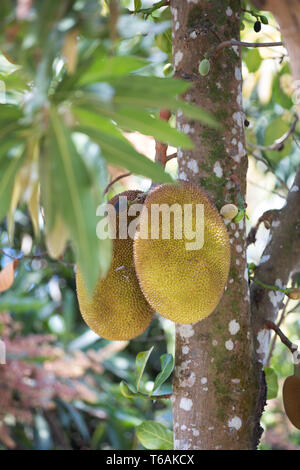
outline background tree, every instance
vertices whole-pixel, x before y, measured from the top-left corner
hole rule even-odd
[[[277,374],[281,377],[292,374],[292,362],[284,345],[269,342],[269,322],[277,319],[294,342],[299,336],[298,303],[289,298],[290,288],[299,286],[299,178],[298,123],[295,117],[289,60],[273,17],[237,0],[149,2],[78,0],[63,2],[3,1],[1,7],[1,96],[0,201],[1,230],[2,268],[0,287],[1,335],[7,346],[7,363],[0,376],[0,441],[4,447],[33,448],[170,448],[172,444],[171,400],[173,408],[174,448],[179,449],[254,449],[261,436],[260,420],[266,397],[264,366],[269,386],[269,398],[277,396]],[[73,266],[78,261],[90,286],[110,267],[110,244],[96,239],[96,205],[129,185],[147,190],[150,180],[167,183],[177,171],[174,155],[178,157],[178,177],[203,186],[219,209],[227,202],[239,207],[238,219],[227,224],[231,239],[232,265],[226,291],[214,314],[197,325],[176,325],[176,345],[173,393],[170,387],[174,348],[173,324],[156,317],[148,331],[132,342],[110,343],[86,330],[80,318],[76,301]],[[272,10],[279,23],[290,58],[294,84],[299,78],[297,57],[298,9],[295,1],[286,8],[282,1],[256,2],[256,7]],[[281,420],[279,438],[273,428],[282,405],[275,398],[263,419],[267,430],[263,446],[290,447],[299,444],[299,435]],[[136,133],[151,136],[156,142],[156,164],[142,154],[150,141]],[[159,386],[160,399],[152,403],[147,397],[153,386]],[[205,74],[198,66],[204,59],[210,62]],[[135,373],[135,355],[154,345],[154,351],[138,355]],[[12,288],[8,276],[16,269],[16,278]],[[246,196],[247,163],[251,188]],[[131,387],[136,378],[141,385],[138,393]],[[244,102],[242,96],[242,59],[244,79]],[[127,179],[115,166],[126,168]],[[264,48],[257,48],[255,42],[264,43]],[[240,27],[245,44],[240,44]],[[149,429],[157,435],[150,440]],[[269,231],[269,241],[261,258]],[[141,176],[128,176],[128,171]]]

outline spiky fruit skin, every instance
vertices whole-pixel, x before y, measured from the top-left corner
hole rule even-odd
[[[150,304],[160,315],[175,322],[186,324],[197,322],[211,314],[219,302],[224,290],[228,276],[230,264],[230,244],[226,227],[217,209],[204,191],[194,184],[182,182],[177,185],[167,184],[157,187],[146,198],[140,220],[140,231],[136,233],[134,245],[134,254],[136,270],[143,293]],[[186,250],[186,242],[192,242],[184,237],[178,240],[174,236],[174,217],[171,216],[170,231],[170,239],[162,239],[162,218],[160,218],[159,239],[151,239],[151,208],[152,204],[178,204],[182,207],[186,204],[193,204],[193,230],[195,230],[196,204],[204,204],[204,244],[202,248],[194,250]],[[146,216],[147,209],[149,218],[148,231],[148,239],[141,238],[141,234],[147,225]],[[181,221],[184,228],[184,217]]]
[[[78,300],[82,316],[89,327],[100,336],[109,340],[129,340],[139,335],[147,329],[153,317],[154,312],[147,302],[141,291],[135,271],[133,257],[133,241],[131,238],[123,239],[119,239],[117,229],[117,239],[113,241],[112,263],[108,273],[105,279],[100,279],[91,297],[85,286],[80,270],[77,270],[76,279]],[[139,191],[126,191],[111,199],[109,203],[115,206],[118,202],[119,196],[127,196],[128,201],[134,201],[140,193]],[[128,224],[132,221],[134,217],[128,217]],[[118,215],[117,217],[117,228],[118,226]]]
[[[285,411],[291,423],[298,429],[300,429],[300,377],[294,375],[286,378],[283,387],[283,400]]]

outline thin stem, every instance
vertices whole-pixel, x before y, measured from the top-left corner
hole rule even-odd
[[[253,186],[254,186],[269,193],[275,194],[276,195],[284,199],[287,197],[274,190],[271,190],[261,185],[260,185],[249,179],[246,181]]]
[[[261,157],[254,152],[256,151],[252,151],[250,150],[249,152],[253,157],[256,160],[261,162],[264,163],[269,171],[274,174],[274,175],[284,188],[288,191],[289,191],[289,189],[287,185],[283,179],[277,175],[275,171],[270,164],[265,158]]]
[[[278,335],[281,341],[290,351],[293,354],[298,351],[297,345],[293,344],[284,334],[282,331],[274,322],[270,321],[266,320],[268,321],[265,321],[265,328],[272,330]]]
[[[177,152],[174,153],[166,156],[166,162],[168,162],[172,159],[177,158]]]
[[[273,353],[276,343],[277,336],[275,333],[274,336],[272,339],[269,350],[268,355],[266,362],[266,365],[269,366]],[[282,310],[280,317],[278,321],[277,326],[279,328],[283,321],[285,317],[288,305],[289,305],[290,299],[291,298],[288,298]]]
[[[110,182],[107,186],[104,191],[104,195],[106,194],[115,183],[123,178],[130,176],[131,176],[131,172],[127,172],[127,173],[122,174],[117,177]]]
[[[208,58],[212,55],[216,55],[222,50],[227,47],[238,46],[251,47],[256,48],[263,47],[267,47],[284,46],[283,42],[269,42],[265,43],[247,42],[240,41],[233,39],[231,39],[223,42],[206,54]]]
[[[145,15],[147,19],[147,17],[157,10],[163,7],[171,5],[169,0],[163,0],[156,3],[150,8],[142,8],[138,10],[129,12],[132,14],[136,14],[141,13]]]
[[[260,150],[267,151],[271,150],[280,151],[283,149],[283,145],[286,140],[295,132],[296,126],[299,119],[298,116],[296,116],[289,130],[278,139],[272,144],[268,146],[256,145],[258,144],[252,144],[251,142],[247,142],[249,146]]]
[[[269,290],[282,292],[282,293],[286,294],[290,293],[293,289],[289,288],[281,288],[277,286],[273,285],[268,285],[254,277],[251,277],[250,280],[254,282],[261,287],[262,287]]]

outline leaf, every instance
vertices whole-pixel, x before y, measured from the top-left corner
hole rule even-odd
[[[293,105],[293,101],[291,97],[287,95],[282,86],[282,77],[281,72],[280,74],[276,74],[273,81],[272,92],[272,98],[273,102],[278,104],[284,108],[290,110]]]
[[[142,1],[140,0],[134,0],[134,11],[137,11],[141,9],[142,5]]]
[[[262,58],[257,48],[253,48],[251,49],[247,49],[247,51],[245,55],[244,60],[250,73],[255,73],[259,68],[262,62]]]
[[[40,414],[35,414],[34,425],[35,423],[34,432],[35,448],[38,450],[49,450],[52,448],[53,444],[51,436],[51,433],[49,425],[46,419]]]
[[[18,260],[15,260],[6,265],[4,269],[0,271],[0,292],[3,292],[9,289],[13,285],[14,279],[15,269],[17,268],[18,264]]]
[[[62,56],[65,58],[66,62],[66,67],[68,74],[72,74],[75,72],[77,64],[78,54],[78,34],[79,34],[77,29],[70,30],[65,36],[62,51]]]
[[[61,215],[69,231],[75,250],[76,258],[82,271],[87,289],[91,292],[97,281],[102,267],[100,255],[100,244],[96,234],[96,203],[93,198],[90,186],[90,180],[87,168],[77,151],[71,138],[71,133],[53,106],[49,112],[48,154],[42,157],[47,161],[41,167],[43,183],[42,188],[44,195],[46,224],[50,224],[46,230],[51,233],[57,213]]]
[[[151,117],[145,110],[134,109],[127,107],[120,107],[120,109],[111,116],[123,129],[132,131],[133,130],[140,132],[140,133],[154,137],[158,141],[177,147],[189,149],[190,148],[195,148],[193,142],[183,133],[173,128],[166,122],[160,119]]]
[[[81,86],[85,85],[99,81],[103,81],[110,77],[121,77],[130,73],[136,70],[146,66],[149,62],[144,59],[128,56],[122,56],[106,57],[100,56],[93,61],[89,67],[82,73],[78,83],[80,87]]]
[[[136,151],[130,143],[123,137],[117,138],[104,132],[98,131],[96,129],[84,127],[78,127],[77,131],[84,133],[100,146],[102,152],[105,159],[110,163],[127,169],[132,172],[149,178],[159,183],[173,182],[173,180],[169,174],[164,171],[163,167],[159,164],[150,160],[144,155]]]
[[[49,232],[46,232],[46,242],[47,250],[50,256],[55,259],[58,259],[64,252],[69,235],[67,228],[60,214],[58,214],[56,218],[55,222],[52,228]]]
[[[215,127],[219,125],[216,120],[210,113],[199,107],[177,98],[190,88],[190,84],[173,78],[166,78],[132,75],[129,80],[124,80],[114,79],[110,80],[110,84],[115,88],[115,94],[112,100],[118,105],[143,108],[158,109],[165,108],[174,111],[181,109],[184,114],[188,117],[201,120],[204,123]]]
[[[269,400],[277,397],[278,391],[278,378],[276,373],[274,369],[269,367],[264,367],[264,369],[267,385],[267,399]]]
[[[77,410],[72,404],[65,402],[61,402],[63,405],[67,410],[73,422],[80,434],[84,441],[89,442],[90,438],[90,433],[84,418],[84,415],[77,411]]]
[[[120,384],[120,388],[122,395],[126,398],[133,398],[138,395],[137,394],[136,392],[131,389],[133,388],[129,386],[125,381],[121,381]]]
[[[136,359],[136,367],[138,374],[136,388],[138,392],[139,390],[140,381],[144,372],[146,365],[154,347],[153,345],[148,351],[144,351],[137,354]]]
[[[111,119],[107,119],[106,117],[102,116],[100,112],[95,112],[87,109],[83,107],[73,107],[73,111],[75,115],[79,120],[80,124],[84,127],[88,127],[93,128],[97,130],[103,131],[116,137],[122,139],[123,137],[116,125],[112,123]]]
[[[137,437],[142,444],[146,449],[157,450],[168,450],[173,449],[173,433],[161,424],[154,421],[145,421],[136,428]]]
[[[221,126],[221,125],[213,115],[209,113],[205,110],[199,107],[185,101],[179,100],[178,100],[176,104],[177,104],[177,109],[180,109],[186,117],[198,120],[207,125],[211,127],[218,128],[222,127]]]
[[[264,145],[267,146],[271,145],[279,138],[289,130],[289,124],[280,116],[279,116],[272,120],[266,129],[265,134],[264,141]],[[288,139],[284,144],[284,148],[280,151],[267,151],[266,154],[269,159],[275,163],[279,161],[284,157],[290,153],[291,149],[291,139]]]
[[[8,210],[11,203],[12,194],[14,186],[16,175],[22,163],[23,159],[23,154],[19,153],[13,157],[7,156],[1,159],[0,168],[0,221],[5,216]]]
[[[29,201],[28,202],[28,207],[34,231],[36,237],[39,237],[40,232],[39,225],[39,181],[35,181],[32,186],[32,190]]]
[[[161,367],[161,372],[156,376],[153,388],[150,396],[161,387],[164,382],[168,379],[172,372],[174,367],[174,359],[172,354],[165,354],[160,357]]]

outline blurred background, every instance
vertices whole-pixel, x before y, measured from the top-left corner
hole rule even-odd
[[[62,259],[54,260],[49,257],[43,239],[43,218],[39,218],[41,237],[36,239],[28,209],[20,204],[14,215],[15,228],[13,243],[9,241],[7,221],[0,223],[0,265],[2,269],[14,259],[20,259],[12,289],[0,294],[0,337],[6,344],[6,365],[0,365],[0,449],[143,449],[136,437],[135,429],[144,419],[155,420],[172,429],[171,401],[153,402],[139,398],[127,399],[120,393],[120,380],[134,382],[136,354],[154,345],[154,350],[148,362],[142,385],[145,390],[151,390],[154,378],[160,370],[160,355],[174,352],[174,324],[157,316],[143,335],[129,342],[110,342],[100,338],[88,329],[81,317],[76,298],[73,254],[68,246]],[[286,50],[282,47],[254,49],[243,48],[243,92],[249,162],[247,200],[248,231],[266,210],[283,207],[297,167],[300,163],[300,124],[296,124],[294,130],[279,150],[266,149],[290,129],[295,119],[294,101],[295,97]],[[72,30],[75,24],[78,49],[86,50],[100,43],[107,54],[113,46],[115,55],[130,55],[145,58],[150,62],[142,73],[164,77],[164,66],[171,62],[171,43],[170,14],[167,8],[156,10],[145,19],[144,14],[132,14],[134,2],[122,0],[116,18],[115,38],[111,36],[111,17],[108,2],[76,0],[70,12],[61,20],[61,29]],[[8,99],[14,102],[24,93],[19,72],[18,57],[33,47],[38,18],[33,1],[1,2],[1,31],[0,78],[5,82]],[[283,411],[281,392],[283,379],[294,372],[290,352],[280,343],[272,339],[268,365],[277,375],[272,393],[262,420],[264,431],[260,449],[300,449],[300,433],[288,422]],[[263,24],[259,34],[254,31],[255,17],[245,11],[242,23],[242,39],[250,42],[280,41],[280,33],[274,19],[267,13],[268,24]],[[300,346],[300,303],[289,298],[279,316],[280,326],[289,339]],[[256,242],[248,247],[248,262],[258,264],[269,236],[269,230],[261,223]],[[114,184],[107,197],[128,189],[148,189],[150,180],[130,175]],[[138,151],[154,160],[155,141],[136,132],[124,133]],[[103,163],[101,174],[97,175],[99,187],[104,189],[107,183],[127,170],[109,165],[105,172]],[[72,58],[65,42],[63,51],[58,49],[55,67],[64,68]],[[87,160],[98,150],[87,141],[84,150]],[[177,172],[176,161],[171,159],[166,168],[174,177]],[[142,1],[143,8],[151,8],[154,2]],[[245,1],[245,10],[254,8]],[[10,37],[18,26],[18,36]],[[172,154],[176,149],[169,147],[168,153]],[[299,286],[299,278],[292,281]],[[175,116],[170,120],[175,127]],[[170,380],[165,387],[170,390]]]

